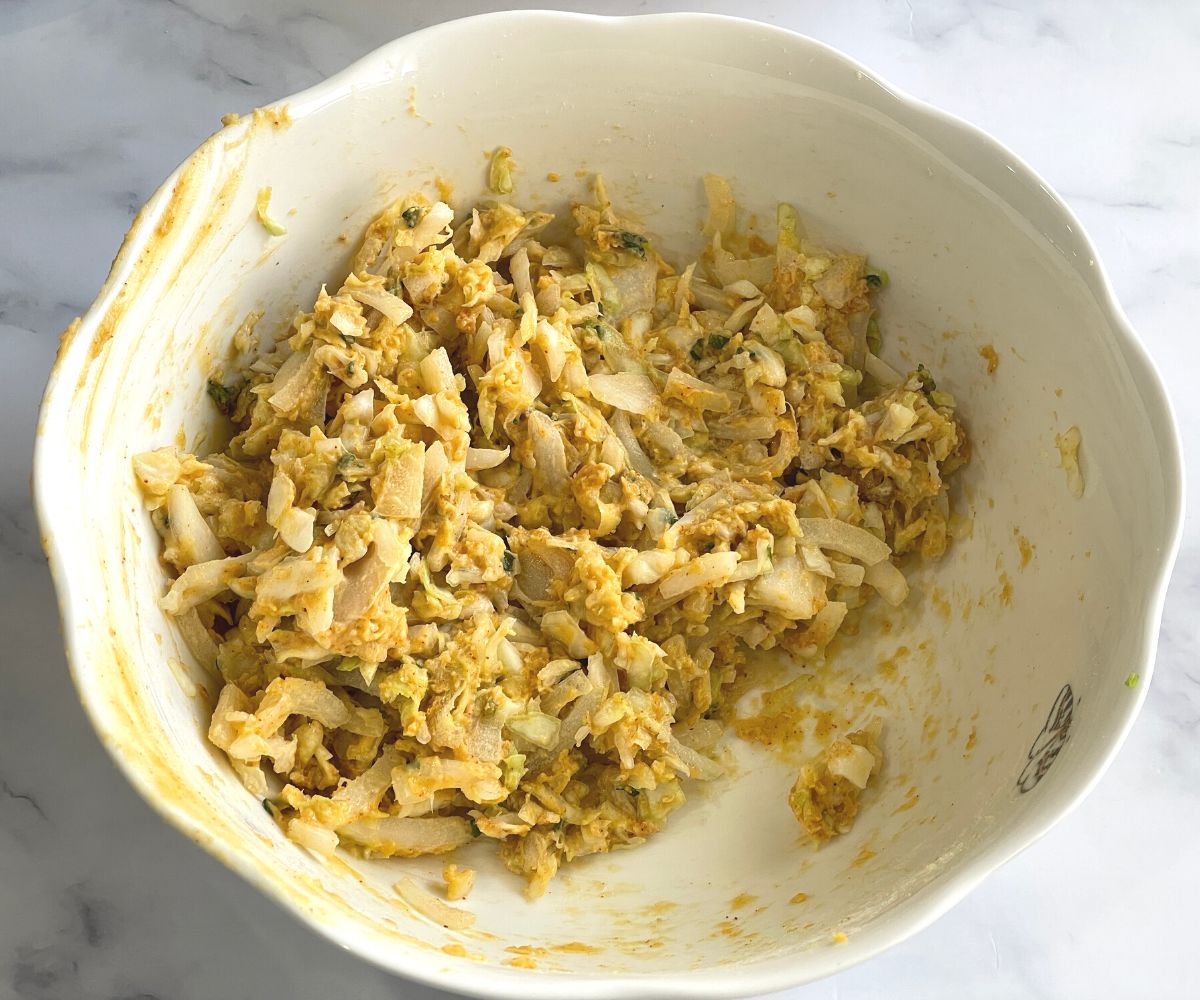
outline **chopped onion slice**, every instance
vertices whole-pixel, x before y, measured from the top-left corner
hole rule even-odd
[[[334,831],[297,818],[291,818],[287,824],[286,831],[289,838],[319,855],[326,858],[332,858],[338,845],[338,836]]]
[[[669,601],[698,588],[720,586],[735,572],[740,558],[736,552],[711,552],[699,556],[689,561],[663,578],[659,585],[659,592],[663,598]]]
[[[887,559],[867,567],[864,576],[864,582],[874,588],[887,603],[893,606],[898,606],[903,603],[909,592],[909,586],[903,574]]]
[[[225,558],[225,552],[211,528],[200,512],[191,493],[185,485],[171,485],[166,494],[168,515],[176,564],[183,568],[197,564]]]
[[[712,780],[724,776],[724,770],[720,765],[706,756],[680,742],[675,736],[670,738],[670,752],[687,768],[687,772],[690,777],[700,780]]]
[[[466,471],[476,471],[490,469],[497,467],[509,457],[510,451],[509,446],[502,449],[468,448],[465,463]]]
[[[382,856],[414,857],[426,854],[437,854],[449,852],[470,842],[472,835],[469,821],[463,816],[420,818],[387,817],[358,820],[340,827],[337,832],[341,838],[368,849],[373,853]]]
[[[658,395],[651,380],[646,375],[629,372],[621,372],[614,374],[603,374],[591,375],[588,380],[591,393],[597,400],[619,409],[641,415],[646,415],[653,411],[658,400]]]
[[[868,749],[845,740],[836,740],[827,750],[827,766],[830,773],[836,777],[844,778],[860,789],[864,789],[876,764],[876,759]]]
[[[832,562],[830,564],[834,583],[839,586],[854,587],[862,585],[865,579],[865,572],[864,567],[856,563]],[[880,563],[875,565],[884,565]]]
[[[886,544],[864,529],[830,518],[800,518],[798,521],[804,542],[843,553],[870,566],[887,559],[892,551]]]
[[[538,712],[526,712],[509,718],[506,725],[509,731],[540,748],[549,749],[557,743],[562,724],[560,719]]]
[[[421,888],[411,879],[406,877],[395,884],[394,888],[400,897],[421,915],[446,928],[454,930],[461,930],[472,926],[475,921],[474,915],[464,910],[449,905],[427,891]]]
[[[381,288],[366,287],[348,289],[349,295],[356,301],[376,310],[398,326],[406,322],[414,314],[411,306],[401,298]]]
[[[904,376],[874,354],[867,352],[864,364],[864,371],[878,382],[881,387],[888,387],[898,385],[904,381]]]

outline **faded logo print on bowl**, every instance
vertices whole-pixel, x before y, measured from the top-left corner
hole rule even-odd
[[[1020,792],[1026,793],[1036,786],[1052,765],[1068,739],[1073,718],[1075,700],[1070,684],[1065,684],[1056,697],[1043,728],[1029,750],[1027,762],[1017,782]]]

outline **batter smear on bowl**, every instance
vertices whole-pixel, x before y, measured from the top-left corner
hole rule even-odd
[[[481,836],[495,839],[504,861],[538,896],[564,861],[639,843],[659,831],[685,799],[685,782],[722,776],[711,752],[723,731],[714,711],[753,653],[778,647],[797,658],[818,659],[847,616],[876,594],[897,605],[909,592],[898,556],[941,557],[951,520],[946,480],[970,452],[953,400],[922,365],[905,375],[882,362],[873,297],[889,280],[862,255],[829,251],[805,239],[792,206],[779,205],[773,243],[739,230],[729,183],[709,175],[705,253],[678,270],[651,234],[617,216],[599,178],[559,241],[545,236],[553,217],[495,199],[463,213],[414,193],[390,205],[368,228],[344,283],[263,344],[252,316],[233,337],[238,357],[209,380],[209,392],[234,431],[225,449],[201,458],[168,447],[137,456],[133,464],[173,577],[163,601],[198,657],[223,677],[208,736],[296,842],[328,855],[339,845],[374,857],[446,853]],[[821,839],[846,828],[879,758],[877,729],[852,734],[802,775],[790,800],[805,828]]]

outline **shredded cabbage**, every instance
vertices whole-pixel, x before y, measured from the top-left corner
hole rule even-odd
[[[133,468],[172,577],[162,602],[199,658],[221,674],[208,737],[294,841],[325,857],[338,849],[380,858],[446,853],[484,836],[536,896],[565,862],[638,843],[662,830],[694,781],[720,780],[721,710],[758,649],[816,658],[869,598],[900,604],[909,588],[897,561],[908,551],[937,559],[951,536],[947,479],[970,453],[954,402],[922,366],[905,376],[881,361],[875,295],[887,282],[860,254],[834,252],[808,240],[791,205],[778,206],[776,244],[740,231],[730,182],[705,177],[707,246],[678,270],[650,234],[616,213],[601,180],[571,211],[570,240],[553,243],[550,215],[492,199],[460,212],[413,192],[389,206],[368,226],[342,285],[320,289],[282,337],[253,353],[250,316],[234,336],[239,363],[211,380],[213,402],[235,433],[222,450],[202,458],[165,447],[135,457]],[[870,732],[836,742],[793,791],[793,809],[816,837],[846,826],[880,758]],[[397,890],[415,911],[448,927],[466,926],[470,918],[408,882]],[[493,195],[513,192],[512,150],[498,146],[487,171]],[[453,864],[444,869],[449,897],[464,896],[471,879]],[[258,216],[272,233],[269,192],[262,191]],[[1077,470],[1078,432],[1064,443]]]
[[[256,200],[256,214],[259,222],[271,236],[281,236],[287,234],[287,229],[271,217],[269,213],[269,207],[272,194],[272,188],[269,186],[261,188],[258,192]]]
[[[508,146],[498,146],[492,155],[489,171],[489,189],[498,194],[511,194],[513,190],[512,169],[513,171],[512,151]]]
[[[1074,498],[1078,499],[1083,496],[1085,485],[1079,458],[1079,454],[1081,443],[1081,433],[1078,427],[1073,426],[1064,433],[1056,436],[1056,444],[1060,453],[1060,462],[1062,467],[1066,472],[1069,491]]]
[[[815,841],[822,842],[848,831],[859,810],[861,794],[882,764],[883,756],[878,746],[882,725],[876,717],[862,728],[833,741],[819,758],[804,766],[789,795],[789,804],[798,821]]]

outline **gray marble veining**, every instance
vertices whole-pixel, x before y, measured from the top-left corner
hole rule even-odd
[[[5,0],[0,10],[0,421],[0,612],[6,644],[0,700],[0,997],[40,1000],[235,1000],[252,997],[436,998],[442,994],[393,979],[317,938],[158,820],[115,771],[79,709],[65,666],[52,590],[41,553],[27,487],[37,404],[62,328],[90,302],[137,206],[228,110],[243,111],[311,84],[387,39],[437,21],[500,6],[457,0],[431,5],[340,0]],[[840,47],[909,91],[981,125],[1025,158],[1065,195],[1092,234],[1130,317],[1168,378],[1192,461],[1200,460],[1200,372],[1194,329],[1200,310],[1200,135],[1195,98],[1200,92],[1200,5],[1158,0],[1133,6],[1113,0],[1006,4],[985,0],[869,0],[857,4],[748,0],[689,4],[692,9],[734,12],[795,28]],[[797,1000],[940,998],[1102,998],[1200,995],[1190,891],[1200,884],[1200,854],[1193,847],[1200,814],[1200,526],[1190,518],[1164,621],[1158,667],[1145,711],[1122,754],[1091,797],[1070,817],[927,931],[886,955],[833,979],[789,994]],[[672,9],[660,2],[559,4],[614,14]]]

